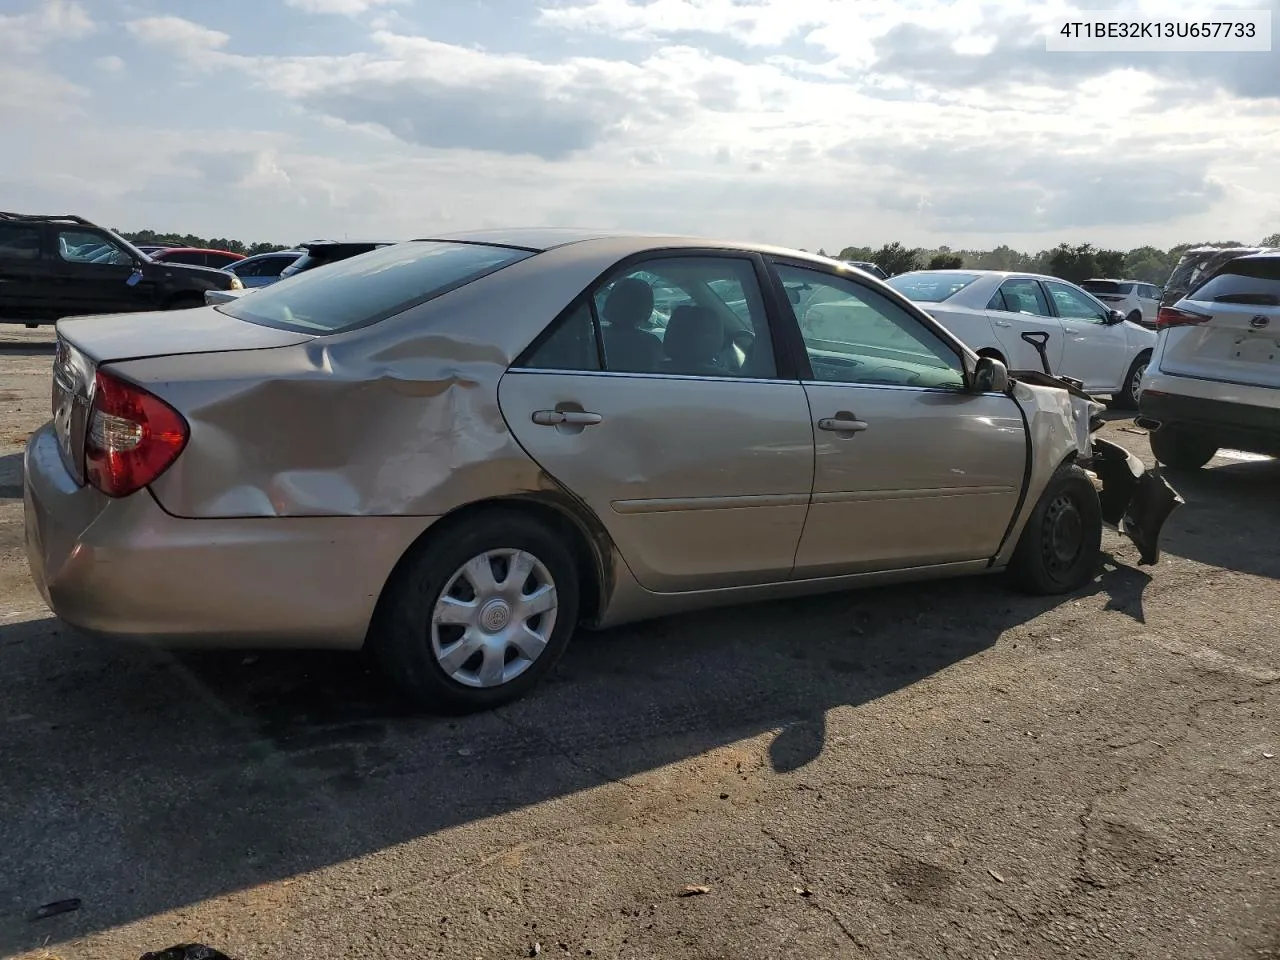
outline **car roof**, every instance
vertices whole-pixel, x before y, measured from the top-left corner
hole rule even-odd
[[[170,253],[175,253],[180,252],[187,253],[191,252],[206,253],[215,253],[239,257],[244,255],[230,251],[213,248],[183,247],[166,247],[163,252]]]
[[[622,249],[622,256],[666,249],[716,249],[744,251],[807,260],[827,265],[844,266],[844,261],[791,248],[749,241],[739,241],[682,235],[561,228],[513,228],[455,232],[417,238],[424,241],[483,243],[542,252],[580,244],[585,255],[590,248],[606,244],[612,249]]]

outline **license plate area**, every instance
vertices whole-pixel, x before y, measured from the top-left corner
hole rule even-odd
[[[1243,363],[1258,363],[1262,364],[1275,363],[1280,359],[1280,343],[1274,335],[1255,335],[1247,333],[1234,338],[1229,350],[1229,359]]]

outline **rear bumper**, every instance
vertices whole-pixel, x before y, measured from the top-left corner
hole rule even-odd
[[[1139,418],[1151,429],[1183,429],[1204,436],[1220,446],[1280,456],[1280,407],[1262,406],[1230,400],[1215,399],[1165,392],[1173,385],[1165,378],[1164,389],[1154,389],[1145,382],[1139,400]]]
[[[25,458],[24,498],[26,551],[34,583],[54,613],[73,625],[92,632],[147,641],[161,646],[359,648],[363,643],[375,605],[390,571],[432,518],[351,517],[180,519],[163,512],[148,490],[114,501],[87,487],[78,487],[63,466],[51,428],[47,425],[30,438]]]

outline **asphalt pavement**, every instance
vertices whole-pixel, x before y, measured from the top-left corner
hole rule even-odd
[[[1167,524],[1163,562],[1139,569],[1133,546],[1107,533],[1107,566],[1081,594],[1050,600],[1013,594],[999,578],[970,579],[752,605],[580,636],[552,678],[527,701],[456,721],[417,716],[386,690],[359,654],[173,653],[88,639],[52,619],[30,582],[22,549],[21,444],[49,414],[49,331],[0,330],[0,955],[128,960],[175,943],[204,942],[242,960],[423,957],[788,958],[878,957],[1280,958],[1280,640],[1280,463],[1235,457],[1172,480],[1188,502]],[[1117,417],[1104,434],[1151,461],[1144,432]],[[40,906],[73,898],[77,909],[33,920]]]

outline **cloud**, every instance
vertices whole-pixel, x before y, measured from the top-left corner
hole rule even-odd
[[[126,29],[139,40],[150,45],[164,47],[192,60],[198,60],[213,52],[219,51],[226,46],[230,39],[228,34],[177,16],[160,16],[134,20],[126,23]]]
[[[123,71],[126,65],[124,60],[121,57],[113,55],[108,55],[96,58],[93,62],[96,67],[104,72],[113,73],[117,73]]]
[[[74,0],[42,0],[29,13],[14,15],[0,15],[0,51],[22,54],[37,53],[52,42],[63,40],[80,40],[95,32],[97,27],[84,6]]]
[[[285,0],[286,5],[304,12],[315,14],[332,14],[353,16],[362,14],[376,7],[403,2],[405,0]]]

